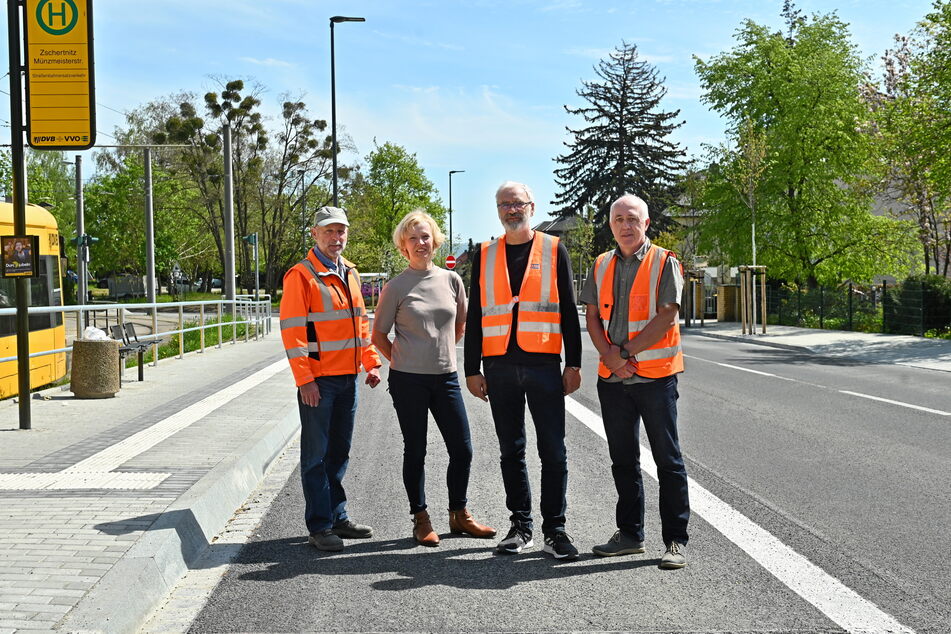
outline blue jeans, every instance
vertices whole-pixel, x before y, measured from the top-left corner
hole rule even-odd
[[[639,423],[642,419],[657,469],[662,536],[665,544],[675,541],[686,544],[688,540],[687,526],[690,515],[687,476],[680,449],[677,428],[678,377],[674,375],[650,382],[627,385],[599,380],[597,387],[612,466],[612,472],[618,495],[616,518],[618,528],[632,538],[643,542],[645,509],[643,483],[639,460]]]
[[[543,519],[542,530],[546,534],[564,530],[568,471],[565,443],[565,405],[560,366],[556,364],[523,365],[487,360],[485,370],[489,401],[500,446],[502,478],[506,493],[506,504],[511,513],[510,521],[529,531],[533,527],[531,492],[526,464],[525,405],[527,401],[535,427],[538,451],[542,466],[541,483],[541,511]]]
[[[356,375],[350,375],[318,377],[316,381],[320,391],[320,400],[315,408],[302,403],[298,391],[298,401],[302,428],[301,437],[301,475],[305,506],[305,521],[310,534],[331,528],[335,523],[347,519],[345,493],[341,483],[348,465],[357,399],[356,392]]]
[[[431,413],[447,447],[449,462],[446,477],[448,491],[449,511],[465,509],[467,502],[467,490],[473,453],[468,421],[456,372],[434,375],[402,372],[391,369],[388,376],[388,386],[404,440],[402,477],[409,501],[410,513],[414,514],[426,509],[424,465],[427,448],[428,417]]]

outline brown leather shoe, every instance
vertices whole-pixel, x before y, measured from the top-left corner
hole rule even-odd
[[[455,511],[449,510],[449,515],[450,519],[449,523],[450,531],[455,534],[467,534],[473,537],[480,538],[490,538],[496,535],[496,529],[480,524],[475,521],[471,513],[466,509],[462,509]]]
[[[413,520],[414,527],[413,532],[413,537],[418,544],[425,546],[438,546],[440,541],[439,537],[434,531],[427,511],[423,510],[414,515]]]

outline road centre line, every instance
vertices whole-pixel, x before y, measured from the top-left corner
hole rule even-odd
[[[12,473],[0,474],[0,490],[39,490],[106,489],[141,490],[152,489],[160,484],[171,474],[162,473],[114,472],[118,467],[182,430],[288,367],[286,360],[282,359],[183,409],[139,432],[59,472],[45,473]]]
[[[858,397],[887,403],[904,407],[918,410],[943,416],[951,416],[951,412],[944,411],[925,407],[903,402],[875,396],[865,394],[846,390],[837,390],[843,394],[850,395]]]
[[[736,370],[763,376],[771,377],[783,380],[795,382],[801,382],[796,379],[785,377],[778,375],[733,365],[714,361],[690,355],[684,354],[684,357],[696,360],[710,363],[724,367]]]
[[[793,591],[846,631],[855,634],[867,634],[871,632],[887,632],[909,634],[914,632],[808,560],[728,504],[688,477],[691,509]],[[571,397],[566,397],[566,410],[602,438],[606,439],[602,418]],[[640,461],[642,470],[656,481],[657,471],[650,450],[641,444]]]

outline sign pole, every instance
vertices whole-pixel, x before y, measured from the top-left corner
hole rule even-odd
[[[20,13],[18,0],[8,0],[8,32],[9,54],[11,150],[13,180],[14,234],[21,235],[26,233],[26,203],[25,198],[26,186],[25,163],[23,140],[24,134],[21,73],[21,62]],[[31,429],[29,337],[29,278],[17,277],[15,281],[18,385],[19,427],[25,430]]]

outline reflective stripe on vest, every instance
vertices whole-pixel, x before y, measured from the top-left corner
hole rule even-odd
[[[518,346],[527,352],[560,354],[561,350],[561,319],[557,283],[557,252],[558,238],[536,231],[518,296],[512,296],[505,253],[505,241],[504,236],[495,241],[483,243],[481,250],[481,271],[480,276],[483,338],[482,353],[484,357],[504,355],[507,351],[511,334],[513,308],[518,302],[519,312],[516,335]]]
[[[670,252],[652,245],[641,262],[630,291],[628,306],[628,340],[635,338],[657,314],[657,301],[661,277]],[[683,358],[680,340],[679,324],[675,323],[660,340],[649,348],[637,353],[638,375],[649,378],[661,378],[683,371]],[[595,265],[595,280],[599,302],[599,312],[605,335],[610,343],[609,322],[615,305],[614,290],[614,278],[617,262],[616,252],[612,250],[599,256]],[[611,376],[610,369],[599,363],[599,376],[606,378]]]
[[[285,349],[288,359],[298,364],[304,362],[315,376],[358,373],[362,354],[370,344],[363,336],[363,327],[368,319],[363,305],[358,282],[352,269],[348,269],[343,289],[339,277],[308,257],[294,267],[311,280],[309,305],[298,305],[295,311],[300,311],[297,315],[280,319],[281,331],[301,329],[285,338]],[[333,275],[337,280],[327,278]]]

